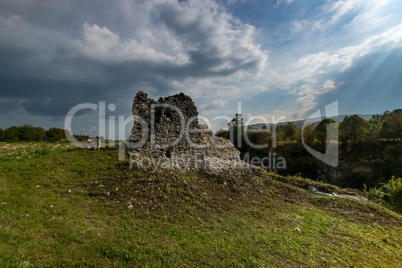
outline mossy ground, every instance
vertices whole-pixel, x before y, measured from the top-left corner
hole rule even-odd
[[[376,204],[349,199],[315,195],[306,190],[306,185],[313,185],[321,189],[348,193],[352,191],[299,178],[286,178],[262,172],[251,176],[214,176],[201,173],[182,173],[170,171],[155,173],[139,170],[130,170],[127,163],[118,161],[118,150],[91,151],[76,149],[67,144],[36,143],[16,144],[0,143],[0,267],[163,267],[180,266],[249,267],[352,267],[396,267],[402,263],[402,216]]]

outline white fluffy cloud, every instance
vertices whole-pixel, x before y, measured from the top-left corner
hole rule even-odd
[[[188,63],[188,59],[184,59],[183,54],[177,53],[176,57],[170,56],[161,51],[157,51],[146,43],[146,41],[138,41],[135,39],[122,40],[118,34],[111,31],[105,27],[102,28],[95,24],[91,25],[84,23],[82,35],[82,39],[72,41],[72,52],[76,53],[76,57],[87,57],[97,61],[101,61],[113,63],[132,61],[138,60],[139,61],[147,61],[156,63],[160,63],[164,62],[172,64],[183,63]]]
[[[316,107],[317,103],[317,97],[335,89],[342,84],[342,80],[337,82],[331,79],[325,78],[332,73],[346,72],[356,61],[369,54],[381,51],[385,49],[402,48],[402,23],[379,34],[371,36],[356,45],[344,47],[334,51],[323,51],[303,56],[296,62],[287,66],[282,66],[275,71],[270,71],[268,80],[270,84],[288,91],[292,94],[298,95],[298,101],[302,106],[297,113],[302,114]]]
[[[212,100],[209,104],[202,105],[201,108],[200,106],[201,110],[205,111],[218,108],[223,107],[227,102],[221,99],[216,99]]]

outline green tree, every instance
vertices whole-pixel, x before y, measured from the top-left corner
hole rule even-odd
[[[66,139],[65,132],[63,129],[57,128],[50,128],[50,129],[46,131],[46,140],[55,142],[57,141],[61,141],[65,139]]]
[[[382,125],[381,132],[381,137],[388,139],[398,140],[402,140],[402,109],[397,109],[387,115],[387,116]]]
[[[379,139],[381,135],[381,130],[383,125],[383,121],[387,118],[390,113],[391,112],[387,111],[382,114],[376,114],[371,117],[368,122],[368,126],[367,141],[376,146],[380,145],[379,144]]]
[[[223,137],[224,138],[229,139],[229,131],[227,130],[222,129],[218,130],[215,134],[215,136],[219,137]]]
[[[391,177],[393,178],[388,182],[387,187],[388,185],[388,194],[390,203],[392,207],[396,210],[400,212],[402,212],[402,178],[399,178],[395,179],[395,177]]]
[[[339,129],[340,131],[340,139],[343,144],[348,144],[349,142],[352,144],[356,144],[364,140],[367,134],[369,125],[368,124],[365,120],[357,115],[352,115],[354,116],[346,116],[340,125]]]
[[[382,123],[383,119],[382,120],[382,115],[376,114],[371,117],[368,122],[368,128],[367,135],[369,140],[373,141],[377,141],[379,137],[380,132],[382,127]]]
[[[0,141],[4,141],[5,131],[4,130],[0,128]]]
[[[283,129],[284,131],[285,139],[294,140],[292,141],[298,140],[299,136],[299,129],[292,123],[290,122],[286,124]]]
[[[73,137],[77,139],[77,140],[81,142],[86,141],[91,138],[90,137],[89,135],[82,135],[74,134]]]
[[[43,128],[39,127],[34,127],[30,130],[31,134],[31,140],[40,142],[44,141],[46,136],[46,132]]]
[[[264,146],[265,148],[270,145],[269,144],[272,138],[271,132],[267,129],[258,129],[248,128],[247,131],[244,131],[244,140],[248,143],[247,146],[252,147],[248,149],[262,149],[261,147],[259,148],[252,148],[255,146]]]
[[[11,127],[10,127],[5,130],[4,139],[5,141],[10,142],[15,142],[19,140],[18,133],[18,127],[14,126],[13,126]]]
[[[242,144],[242,138],[244,131],[244,126],[242,114],[236,113],[234,118],[228,123],[229,135],[231,141],[237,149],[241,148]]]
[[[337,126],[337,122],[334,119],[330,118],[325,118],[318,124],[315,130],[315,135],[321,145],[324,145],[326,143],[327,137],[327,125],[332,124],[336,124]],[[329,133],[328,134],[328,138],[329,136],[330,140],[333,140],[337,137],[335,137],[333,132]]]
[[[283,125],[274,125],[275,130],[272,132],[275,132],[277,140],[280,141],[286,140],[285,139],[285,126]]]
[[[232,120],[228,123],[228,127],[243,128],[244,126],[244,122],[243,122],[244,120],[241,114],[237,113],[236,113],[234,118],[232,118]]]
[[[18,129],[18,140],[21,141],[28,141],[26,142],[33,141],[43,141],[46,135],[46,133],[44,129],[40,127],[34,127],[31,125],[26,125],[28,124],[21,126]]]
[[[18,129],[17,134],[18,132],[18,140],[21,141],[31,141],[30,136],[30,131],[32,127],[32,125],[24,124],[26,125],[19,126]]]
[[[311,125],[307,125],[303,130],[303,135],[304,141],[307,145],[312,146],[313,146],[316,136],[316,128],[314,124],[309,124]]]

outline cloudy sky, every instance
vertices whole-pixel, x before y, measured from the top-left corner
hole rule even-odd
[[[46,128],[63,127],[65,116],[71,108],[80,103],[98,103],[103,100],[107,105],[114,104],[116,109],[107,115],[130,117],[133,98],[137,91],[143,90],[151,97],[156,98],[182,92],[192,97],[199,108],[200,114],[210,119],[215,129],[225,124],[223,120],[214,122],[212,118],[219,115],[233,116],[241,102],[243,116],[260,115],[272,120],[272,116],[286,116],[286,121],[305,118],[326,105],[338,100],[340,114],[373,114],[402,107],[402,4],[400,0],[274,0],[190,0],[186,1],[168,0],[87,0],[1,0],[0,5],[0,128],[29,123]],[[86,109],[73,119],[73,133],[97,134],[97,111]]]

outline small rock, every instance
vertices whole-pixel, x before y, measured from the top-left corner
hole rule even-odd
[[[301,229],[298,227],[297,226],[294,230],[298,232],[301,232]]]
[[[134,206],[130,204],[128,207],[128,208],[130,211],[133,207]]]

